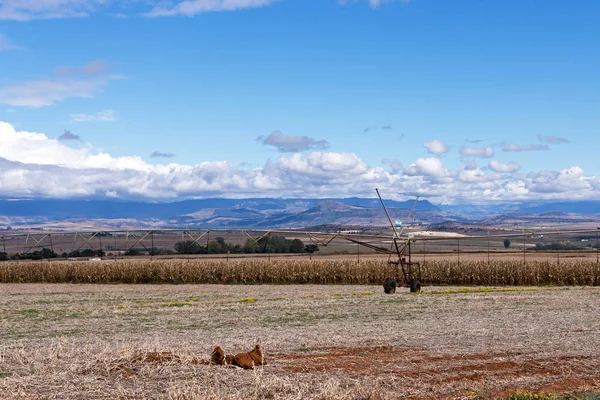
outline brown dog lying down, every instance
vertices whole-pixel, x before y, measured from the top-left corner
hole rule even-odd
[[[240,367],[246,369],[253,369],[255,366],[267,364],[263,357],[261,350],[260,345],[256,345],[256,347],[251,351],[247,353],[241,353],[234,355],[228,354],[227,356],[219,345],[212,352],[210,364],[215,365],[231,365]]]

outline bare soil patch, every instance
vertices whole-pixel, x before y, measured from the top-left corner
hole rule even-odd
[[[529,383],[493,393],[489,392],[489,397],[496,398],[520,391],[541,392],[563,394],[585,391],[600,384],[600,371],[597,367],[598,358],[592,357],[538,357],[530,355],[505,353],[461,355],[436,355],[422,349],[380,346],[380,347],[327,348],[315,349],[305,354],[272,354],[282,365],[283,369],[295,373],[340,373],[350,377],[359,378],[370,376],[394,375],[402,378],[415,380],[420,385],[439,388],[444,387],[450,388],[453,384],[468,385],[472,387],[480,386],[487,380],[501,385],[524,379],[530,382],[546,382],[542,384]],[[571,378],[565,379],[565,369]],[[447,397],[452,398],[456,397],[456,393]],[[595,370],[590,375],[590,369]]]

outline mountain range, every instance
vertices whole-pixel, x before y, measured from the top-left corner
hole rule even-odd
[[[389,224],[378,198],[284,199],[265,198],[245,199],[223,199],[213,198],[164,203],[134,202],[99,200],[71,200],[49,199],[25,200],[0,200],[0,226],[27,227],[62,226],[57,222],[69,222],[75,225],[85,223],[89,225],[90,221],[111,221],[128,220],[127,226],[175,228],[295,228],[329,224],[351,226],[384,226]],[[594,222],[600,219],[600,201],[590,201],[547,203],[512,203],[478,206],[466,204],[446,206],[433,204],[427,200],[391,201],[385,202],[392,218],[418,224],[429,225],[452,222],[465,223],[502,224],[542,221],[549,223],[572,221]]]

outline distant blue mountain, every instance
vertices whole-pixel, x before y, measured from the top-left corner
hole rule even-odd
[[[4,218],[4,225],[18,226],[68,220],[96,220],[129,219],[164,227],[231,228],[302,227],[326,224],[351,225],[374,225],[383,226],[389,223],[378,198],[308,199],[276,199],[272,198],[236,199],[213,198],[164,203],[159,203],[99,200],[58,200],[54,199],[20,200],[0,200],[0,217]],[[518,215],[527,215],[527,221],[555,218],[548,213],[562,213],[577,214],[597,220],[594,214],[600,215],[600,201],[548,203],[510,203],[475,205],[462,204],[447,206],[436,206],[426,200],[410,201],[384,201],[392,218],[418,224],[436,224],[450,221],[469,223],[523,219]],[[409,214],[414,205],[414,214]],[[559,217],[561,222],[566,217]]]
[[[519,208],[519,211],[522,212],[538,214],[550,212],[558,212],[582,214],[600,214],[600,201],[576,201],[574,202],[562,202],[538,204],[526,204]]]
[[[312,208],[325,201],[332,201],[348,205],[369,208],[382,208],[378,199],[355,198],[337,199],[279,199],[267,198],[265,199],[207,199],[189,200],[167,203],[154,203],[99,200],[65,200],[49,199],[27,200],[0,200],[0,216],[18,217],[43,217],[55,220],[61,220],[73,218],[92,219],[104,218],[108,219],[125,218],[148,219],[159,219],[164,220],[208,209],[237,210],[238,214],[255,211],[266,212],[284,212],[291,208],[305,210]],[[391,208],[408,209],[413,207],[414,201],[399,202],[395,201],[386,201],[386,206]],[[428,201],[419,201],[416,206],[416,210],[427,211],[433,211],[439,209]]]

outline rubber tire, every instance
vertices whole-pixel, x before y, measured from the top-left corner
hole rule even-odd
[[[383,287],[384,289],[384,293],[389,294],[394,294],[396,290],[397,284],[395,280],[391,279],[387,279],[384,283]]]
[[[421,285],[419,280],[415,279],[411,282],[410,291],[412,293],[417,293],[421,291]]]

